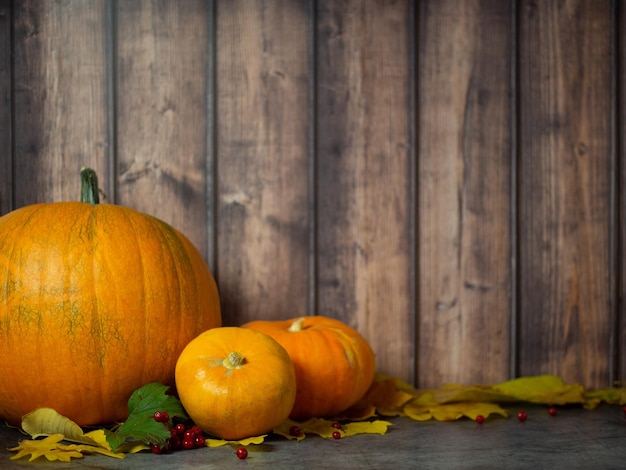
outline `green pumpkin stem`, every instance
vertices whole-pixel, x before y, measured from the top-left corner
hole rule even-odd
[[[289,332],[298,332],[303,330],[304,320],[305,322],[305,317],[300,317],[292,323],[288,329]]]
[[[87,167],[83,167],[80,172],[81,180],[81,202],[89,203],[94,204],[99,204],[100,202],[97,176],[95,171]]]
[[[222,360],[222,365],[230,370],[236,369],[242,367],[245,362],[245,357],[241,353],[233,351],[234,352],[230,352],[226,358]]]

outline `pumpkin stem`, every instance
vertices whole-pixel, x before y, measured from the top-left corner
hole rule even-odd
[[[304,330],[303,326],[305,319],[305,317],[300,317],[293,322],[288,329],[289,332],[298,332]]]
[[[99,194],[97,176],[95,171],[87,167],[83,167],[80,172],[81,180],[81,202],[84,202],[94,204],[99,204],[100,200],[99,198]]]
[[[223,366],[230,370],[235,369],[242,367],[245,362],[245,357],[241,353],[233,351],[229,353],[227,357],[221,362]]]

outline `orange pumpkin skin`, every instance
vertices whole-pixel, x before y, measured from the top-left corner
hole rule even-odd
[[[285,349],[269,336],[257,331],[235,327],[221,327],[204,332],[188,344],[179,357],[176,367],[176,386],[181,402],[194,422],[209,434],[228,440],[238,440],[267,433],[279,425],[287,418],[295,400],[296,382],[294,367]]]
[[[80,202],[60,202],[23,207],[0,218],[0,390],[0,417],[17,426],[23,415],[38,407],[51,407],[81,425],[107,423],[127,417],[127,400],[135,389],[149,382],[173,384],[176,359],[186,344],[202,331],[222,325],[217,286],[200,254],[180,232],[158,219],[121,206]]]
[[[282,321],[255,321],[247,323],[243,327],[263,332],[273,337],[287,350],[294,364],[296,374],[297,392],[295,404],[290,414],[290,419],[299,420],[315,417],[333,417],[352,406],[363,397],[373,382],[376,369],[375,356],[369,344],[357,331],[340,321],[322,316],[309,316]]]

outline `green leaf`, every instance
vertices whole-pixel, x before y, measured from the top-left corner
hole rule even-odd
[[[151,417],[155,411],[167,411],[171,418],[176,417],[187,418],[181,403],[176,397],[167,394],[168,387],[159,383],[150,383],[136,390],[131,396],[128,402],[128,406],[130,414],[144,414],[149,413]]]
[[[123,444],[135,445],[138,441],[148,445],[153,443],[159,446],[165,446],[167,439],[171,436],[168,428],[162,423],[156,422],[153,418],[154,411],[166,411],[171,419],[177,417],[183,418],[187,417],[181,403],[176,397],[167,394],[168,387],[158,383],[150,383],[136,390],[131,396],[128,402],[129,418],[115,431],[106,431],[106,438],[113,451],[117,451]]]

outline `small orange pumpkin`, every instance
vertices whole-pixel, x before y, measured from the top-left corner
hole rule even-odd
[[[178,359],[176,367],[176,386],[182,404],[192,420],[206,432],[226,440],[238,440],[267,433],[284,421],[291,410],[296,396],[296,381],[294,367],[285,349],[269,336],[257,331],[235,327],[223,327],[210,330],[201,334],[187,345]]]
[[[373,382],[376,368],[374,354],[369,344],[358,332],[341,321],[323,316],[309,316],[282,321],[255,321],[247,323],[243,327],[263,332],[273,337],[287,350],[295,367],[297,388],[296,401],[289,417],[297,420],[313,417],[332,417],[347,409],[363,397]]]
[[[51,407],[81,425],[106,423],[125,418],[128,414],[127,401],[134,390],[151,381],[173,385],[176,359],[187,343],[202,331],[222,325],[217,285],[201,255],[182,234],[164,222],[126,207],[98,203],[97,180],[94,172],[85,168],[81,173],[83,181],[83,202],[63,202],[31,205],[16,210],[0,218],[0,386],[0,417],[17,426],[22,416],[38,407]]]

